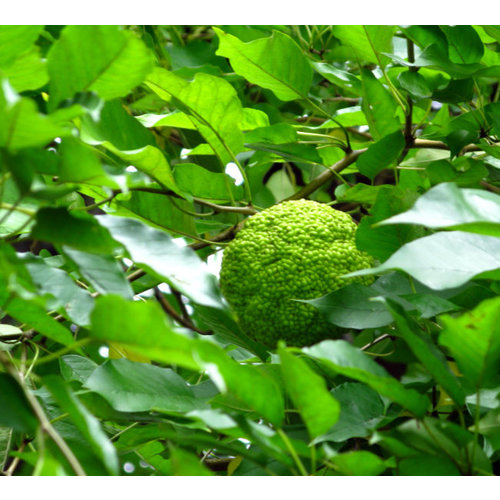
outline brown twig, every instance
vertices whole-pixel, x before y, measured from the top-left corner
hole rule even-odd
[[[179,314],[177,312],[170,304],[158,287],[154,287],[154,293],[155,297],[158,301],[165,313],[166,313],[175,321],[181,325],[198,333],[202,335],[212,335],[214,332],[209,332],[198,329],[191,321],[189,318],[185,318]]]

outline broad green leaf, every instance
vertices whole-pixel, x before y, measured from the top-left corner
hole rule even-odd
[[[100,110],[98,118],[94,118],[91,114],[87,114],[82,117],[81,128],[81,136],[82,140],[91,144],[111,143],[117,150],[122,151],[136,150],[148,145],[155,146],[156,144],[153,134],[142,125],[139,120],[129,114],[118,98],[105,103]]]
[[[498,383],[498,365],[500,361],[500,298],[493,298],[482,302],[474,310],[463,313],[460,317],[444,316],[440,317],[445,328],[439,338],[440,344],[446,347],[452,354],[461,372],[468,382],[472,384],[477,388],[482,387],[491,387],[493,383]]]
[[[176,365],[195,370],[204,371],[210,376],[221,392],[228,392],[263,416],[275,425],[281,425],[284,414],[284,400],[279,388],[273,379],[252,366],[241,365],[232,359],[214,343],[205,340],[195,339],[173,331],[172,327],[167,323],[165,314],[157,304],[150,302],[127,302],[116,296],[106,296],[98,298],[92,315],[92,327],[91,336],[102,341],[115,342],[134,352],[154,360]]]
[[[326,441],[343,442],[353,437],[365,437],[384,419],[385,411],[384,404],[379,394],[369,387],[360,383],[346,382],[336,387],[332,390],[332,394],[339,403],[341,408],[339,419],[330,431],[314,440],[314,444]]]
[[[189,82],[162,68],[157,68],[147,77],[146,84],[163,99],[167,99],[171,96],[175,98],[179,105],[181,110],[186,112],[196,127],[218,156],[224,165],[234,160],[234,156],[243,150],[243,135],[240,128],[243,117],[243,108],[233,87],[224,79],[201,73],[196,74],[195,79]]]
[[[64,253],[77,265],[80,272],[85,279],[87,279],[97,292],[101,294],[114,294],[119,295],[127,299],[132,299],[134,294],[131,287],[119,262],[110,255],[98,255],[80,251],[67,247],[63,247]]]
[[[32,278],[33,282],[37,287],[38,293],[42,295],[48,294],[52,297],[47,301],[47,308],[50,310],[56,309],[67,316],[76,324],[82,326],[88,326],[90,323],[90,312],[94,306],[94,301],[91,295],[76,284],[70,276],[62,270],[49,266],[44,260],[29,253],[19,255],[20,256]]]
[[[140,115],[135,118],[145,127],[149,128],[156,127],[170,127],[187,129],[195,131],[196,127],[188,114],[179,111],[175,111],[165,115],[151,114]],[[269,119],[265,113],[257,109],[249,108],[243,108],[243,119],[240,125],[242,131],[252,130],[258,127],[265,127],[269,126]]]
[[[152,302],[128,302],[118,296],[107,295],[97,298],[95,307],[91,315],[92,328],[89,334],[92,338],[106,342],[116,343],[135,353],[157,361],[186,367],[197,371],[199,363],[193,358],[192,341],[186,336],[176,333],[167,321],[165,314],[157,304]]]
[[[38,49],[34,49],[23,54],[12,64],[7,68],[1,70],[12,86],[18,92],[23,92],[27,90],[34,90],[44,86],[48,81],[48,75],[46,65],[46,61],[40,58],[40,54]]]
[[[5,373],[0,373],[0,407],[2,410],[0,413],[0,425],[3,427],[8,427],[20,432],[33,434],[36,430],[38,426],[38,422],[22,390],[14,379],[9,375]]]
[[[332,27],[332,34],[342,42],[342,46],[333,51],[340,56],[354,58],[361,62],[369,62],[377,64],[381,62],[385,65],[389,59],[381,52],[392,53],[392,43],[395,26],[372,25],[363,26],[357,25],[338,25]]]
[[[300,413],[306,425],[311,439],[327,432],[338,420],[340,411],[340,405],[328,391],[324,379],[310,368],[305,361],[288,352],[282,345],[278,350],[280,358],[280,365],[286,390],[290,396],[294,405]]]
[[[386,259],[402,246],[405,243],[425,234],[422,228],[407,226],[377,227],[375,223],[385,219],[390,216],[401,212],[410,208],[413,203],[418,196],[415,190],[403,189],[393,186],[380,186],[376,193],[376,199],[374,204],[370,211],[371,215],[362,218],[358,227],[356,234],[356,243],[358,248],[367,252],[376,258],[382,261]]]
[[[182,163],[177,165],[174,174],[176,184],[181,191],[195,197],[221,202],[230,201],[234,196],[234,199],[240,199],[242,195],[241,189],[234,185],[234,179],[224,173],[214,173],[198,165],[190,163]]]
[[[361,76],[363,92],[362,97],[362,109],[368,122],[373,137],[377,140],[400,129],[401,126],[399,120],[396,116],[397,104],[393,97],[380,81],[378,81],[370,70],[366,69],[361,69]]]
[[[270,90],[282,101],[288,101],[307,97],[312,81],[313,70],[308,59],[294,41],[287,35],[279,31],[274,31],[271,37],[258,39],[248,43],[244,43],[239,39],[217,28],[213,28],[219,39],[219,47],[216,53],[217,55],[229,58],[231,65],[236,73],[242,76],[250,82]]]
[[[405,458],[398,462],[398,471],[400,476],[459,476],[460,472],[456,465],[450,460],[444,457],[439,457],[426,454],[420,454],[406,458]]]
[[[368,147],[368,150],[358,158],[356,164],[360,172],[373,180],[373,179],[380,171],[393,165],[395,161],[399,158],[405,146],[405,141],[402,132],[398,131],[385,136],[380,140]]]
[[[379,393],[412,412],[418,416],[424,415],[429,403],[426,397],[411,389],[407,389],[396,379],[392,377],[379,365],[375,361],[358,349],[347,342],[342,340],[326,340],[314,346],[302,349],[306,354],[321,361],[329,368],[339,374],[364,383]]]
[[[409,420],[390,432],[390,435],[411,449],[415,450],[420,454],[439,457],[447,460],[451,459],[462,474],[467,474],[471,461],[473,467],[483,472],[489,473],[491,469],[490,463],[481,447],[474,444],[474,435],[455,423],[444,420],[440,420],[424,416],[424,420]],[[415,452],[409,455],[414,456]]]
[[[440,26],[440,28],[445,34],[448,41],[449,53],[450,60],[454,63],[465,64],[478,63],[481,59],[484,52],[484,46],[479,36],[472,26]]]
[[[392,270],[401,270],[409,274],[433,290],[442,290],[460,286],[480,274],[500,268],[500,240],[495,237],[454,231],[433,234],[405,244],[384,263],[371,269],[360,270],[345,276],[350,277],[377,274]]]
[[[29,50],[35,42],[43,28],[43,26],[28,25],[20,26],[4,26],[0,26],[0,69],[4,69],[14,62],[19,57]]]
[[[68,413],[72,421],[85,438],[90,445],[95,454],[100,460],[110,475],[118,475],[119,471],[119,463],[117,454],[113,445],[104,432],[98,419],[90,413],[88,409],[82,404],[69,387],[62,379],[54,375],[51,375],[43,378],[44,383],[59,404],[62,410]]]
[[[380,294],[370,288],[357,284],[352,284],[317,299],[307,300],[300,301],[308,303],[317,308],[330,323],[346,328],[362,329],[369,328],[375,328],[387,325],[392,322],[392,317],[384,304],[379,301],[372,300]]]
[[[117,26],[67,26],[49,52],[48,57],[48,68],[50,79],[51,106],[53,110],[63,99],[72,97],[76,92],[87,91],[96,91],[102,99],[107,100],[124,96],[133,88],[141,83],[152,68],[152,58],[146,46],[131,31],[127,31]]]
[[[170,453],[170,462],[172,476],[212,476],[215,474],[203,465],[195,454],[189,452],[181,448],[170,445],[169,447]]]
[[[343,475],[350,476],[377,476],[386,470],[387,466],[383,460],[375,454],[364,450],[359,451],[353,451],[336,455],[329,458],[329,462],[333,464],[335,469]]]
[[[358,94],[362,94],[362,87],[361,80],[355,75],[336,67],[333,65],[321,62],[313,62],[312,67],[320,74],[329,81],[341,87]]]
[[[387,299],[387,303],[390,311],[396,323],[398,335],[402,337],[420,362],[433,377],[436,382],[440,385],[459,407],[465,403],[465,394],[457,379],[448,367],[446,357],[437,347],[432,341],[429,335],[424,334],[418,324],[406,315],[401,306],[392,300]]]
[[[410,71],[406,71],[398,74],[398,81],[402,88],[408,91],[410,95],[414,98],[419,99],[427,98],[431,96],[432,92],[424,76],[418,72]]]
[[[51,207],[42,209],[37,212],[36,221],[31,233],[32,237],[42,241],[49,242],[58,245],[65,245],[80,250],[95,253],[110,253],[119,246],[113,241],[106,229],[97,223],[96,219],[86,214],[78,213],[74,211],[70,213],[66,210],[62,208]]]
[[[63,345],[69,346],[74,343],[72,332],[51,316],[47,315],[46,309],[35,300],[24,300],[19,297],[14,297],[3,307],[8,314],[21,322],[26,324],[48,338]],[[76,313],[80,317],[83,313],[80,311]]]
[[[106,172],[92,148],[72,138],[65,138],[59,146],[60,160],[58,167],[57,173],[60,182],[70,182],[90,184],[98,186],[105,186],[110,188],[119,189],[120,187]]]
[[[60,371],[62,376],[65,381],[77,381],[83,384],[99,365],[87,357],[73,354],[69,354],[59,358]]]
[[[458,188],[455,183],[443,183],[437,185],[418,198],[413,207],[407,211],[377,223],[378,227],[393,224],[418,224],[433,228],[446,228],[493,236],[500,236],[500,195],[483,190],[475,189]]]
[[[146,225],[136,220],[108,215],[104,215],[97,218],[100,225],[108,230],[114,239],[124,245],[133,260],[136,264],[142,265],[162,278],[192,300],[198,303],[218,308],[222,306],[219,292],[215,285],[215,276],[210,274],[204,262],[198,257],[194,251],[186,247],[179,247],[167,233]]]
[[[52,121],[49,116],[40,114],[34,101],[28,98],[18,96],[5,78],[0,81],[1,88],[0,91],[0,112],[2,115],[2,120],[0,120],[0,146],[12,151],[35,146],[44,146],[50,143],[54,138],[67,135],[68,131],[63,128]]]
[[[185,380],[169,368],[163,368],[149,364],[133,362],[126,359],[109,360],[95,370],[85,382],[85,387],[99,394],[110,403],[113,408],[122,412],[133,412],[156,411],[171,413],[185,413],[205,407],[204,401],[197,398]]]

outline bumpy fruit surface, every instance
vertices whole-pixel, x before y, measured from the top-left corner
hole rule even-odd
[[[349,215],[317,202],[306,200],[299,200],[280,203],[247,219],[243,227],[224,251],[220,279],[222,292],[237,314],[243,331],[252,338],[270,347],[275,347],[280,338],[292,346],[305,346],[336,335],[336,327],[326,322],[313,305],[292,300],[317,298],[352,283],[371,284],[373,277],[340,278],[341,276],[356,270],[373,266],[371,257],[356,248],[355,238],[356,225]]]

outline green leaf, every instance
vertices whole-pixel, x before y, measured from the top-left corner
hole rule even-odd
[[[339,419],[330,431],[314,440],[314,444],[326,441],[343,442],[353,437],[367,437],[371,432],[384,418],[385,411],[384,404],[377,392],[365,385],[359,383],[347,382],[336,387],[332,390],[332,394],[339,402],[341,407]]]
[[[361,351],[342,339],[335,341],[327,340],[311,347],[302,349],[306,354],[321,361],[329,368],[339,374],[366,384],[381,395],[386,397],[419,416],[424,415],[428,405],[427,398],[412,389],[406,389],[402,384],[392,377],[379,365],[372,359]]]
[[[148,226],[137,220],[106,215],[97,218],[100,225],[108,230],[114,239],[124,245],[135,263],[142,265],[162,278],[195,302],[214,307],[222,307],[220,294],[215,284],[215,276],[210,274],[206,266],[190,248],[184,247],[179,247],[167,233]]]
[[[450,60],[454,63],[465,64],[478,63],[482,58],[484,51],[484,46],[479,36],[472,26],[440,26],[440,28],[445,34],[448,41],[449,53]]]
[[[469,383],[473,384],[476,388],[483,387],[491,387],[493,383],[498,383],[498,365],[500,361],[500,298],[494,298],[481,302],[474,310],[463,313],[460,317],[444,316],[440,317],[445,328],[439,338],[440,344],[446,347],[452,354],[457,363],[460,370]]]
[[[322,314],[331,323],[344,328],[352,328],[356,329],[375,328],[392,323],[392,317],[384,304],[379,301],[371,300],[380,294],[368,287],[357,284],[352,284],[317,299],[300,301],[308,303],[319,309]]]
[[[400,130],[384,137],[380,140],[370,146],[367,151],[358,158],[356,163],[360,172],[373,180],[374,177],[382,170],[391,166],[400,156],[405,146],[405,140]]]
[[[9,455],[10,450],[10,446],[12,438],[13,430],[9,428],[0,427],[0,469],[5,471],[4,467]]]
[[[51,316],[47,315],[46,309],[35,300],[30,301],[22,299],[18,297],[13,297],[7,304],[3,306],[7,313],[19,321],[26,324],[48,338],[63,345],[68,346],[72,345],[74,341],[71,331],[65,327]],[[83,312],[80,311],[76,313],[80,317]]]
[[[181,192],[197,197],[221,202],[230,201],[232,196],[235,199],[239,199],[243,196],[241,189],[234,185],[234,179],[223,173],[214,173],[198,165],[190,163],[182,163],[177,165],[174,173],[175,181]]]
[[[131,287],[119,262],[110,255],[98,255],[72,249],[68,247],[63,247],[64,253],[77,265],[80,272],[85,279],[87,279],[97,292],[101,294],[114,294],[119,295],[127,299],[132,299],[134,294]]]
[[[431,96],[432,92],[424,76],[418,72],[412,71],[406,71],[399,74],[397,79],[399,83],[403,89],[407,90],[412,97],[418,99],[422,99],[427,98]]]
[[[392,43],[395,26],[372,25],[363,26],[355,25],[338,25],[332,27],[332,34],[342,42],[342,46],[338,49],[333,51],[339,56],[352,58],[353,53],[355,58],[361,62],[369,62],[377,64],[381,61],[385,65],[388,61],[388,57],[381,54],[383,52],[392,53]]]
[[[39,294],[43,295],[47,294],[51,296],[47,304],[48,309],[57,309],[63,314],[68,316],[75,324],[82,326],[88,326],[90,323],[90,312],[94,305],[94,301],[91,295],[76,284],[70,276],[62,270],[49,266],[44,260],[29,253],[19,255],[30,274]]]
[[[50,207],[39,210],[36,217],[36,222],[31,232],[33,238],[59,245],[65,245],[80,250],[95,253],[110,253],[119,246],[114,242],[105,228],[98,224],[96,219],[88,215],[74,212],[70,213],[66,210],[61,208]]]
[[[40,114],[34,101],[25,97],[22,98],[16,94],[5,78],[0,81],[0,112],[2,115],[2,120],[0,120],[0,147],[6,148],[10,151],[15,151],[24,148],[39,146],[44,146],[50,143],[54,138],[67,135],[68,131],[64,129],[52,121],[50,116]]]
[[[90,445],[95,454],[100,460],[106,468],[107,472],[112,475],[118,475],[119,471],[119,465],[117,453],[114,447],[102,429],[99,420],[91,414],[70,389],[59,377],[52,375],[43,378],[44,384],[49,390],[59,404],[62,410],[68,413],[72,421],[85,438]]]
[[[0,68],[3,69],[7,67],[15,61],[20,56],[29,50],[35,42],[44,26],[26,25],[24,26],[0,26]]]
[[[400,270],[409,274],[433,290],[442,290],[460,286],[482,273],[500,268],[500,240],[494,237],[454,231],[438,233],[407,243],[382,264],[373,268],[354,272],[344,276],[349,277],[377,274],[393,270]]]
[[[127,302],[116,296],[105,296],[97,299],[92,316],[92,337],[100,340],[117,343],[131,351],[157,361],[173,364],[194,370],[204,371],[210,376],[221,392],[231,394],[277,426],[281,425],[284,414],[284,402],[280,389],[271,377],[251,366],[241,365],[233,360],[215,344],[206,340],[194,339],[182,334],[174,332],[171,326],[167,323],[165,315],[157,304],[150,302]]]
[[[294,405],[300,413],[306,425],[311,439],[327,432],[338,420],[340,411],[340,405],[328,391],[324,379],[311,369],[306,362],[288,352],[284,346],[279,346],[278,351],[281,361],[280,365],[286,390],[290,396]]]
[[[27,90],[34,90],[44,86],[48,81],[48,77],[46,61],[40,58],[40,54],[37,47],[23,54],[12,64],[7,68],[1,70],[12,86],[18,92],[23,92]]]
[[[72,97],[76,92],[87,91],[96,91],[102,99],[108,100],[124,96],[133,88],[140,84],[152,68],[152,58],[146,46],[132,32],[124,30],[117,26],[67,26],[56,43],[52,47],[48,55],[48,68],[50,79],[51,106],[53,110],[63,99]]]
[[[426,454],[420,454],[403,459],[398,464],[399,476],[457,476],[461,475],[459,470],[455,464],[449,459]]]
[[[396,116],[397,105],[389,91],[385,88],[381,82],[377,80],[371,71],[367,69],[362,69],[361,72],[363,90],[362,109],[365,115],[370,128],[370,131],[375,139],[378,140],[389,134],[395,132],[401,128],[399,120]]]
[[[13,378],[5,373],[0,373],[0,406],[2,410],[0,413],[0,426],[11,428],[17,431],[32,434],[35,432],[38,426],[38,422],[22,390]]]
[[[161,362],[170,363],[195,370],[200,366],[193,358],[192,343],[189,338],[175,332],[172,327],[167,321],[165,314],[157,303],[149,302],[128,302],[118,296],[109,295],[98,297],[91,318],[92,328],[89,333],[91,337],[102,341],[116,343],[135,353]]]
[[[109,402],[114,409],[123,412],[133,412],[156,411],[168,413],[185,413],[205,407],[204,401],[197,398],[185,380],[169,368],[163,368],[149,364],[133,362],[126,359],[109,360],[95,369],[85,383],[85,387],[100,395]]]
[[[446,357],[437,347],[432,341],[429,335],[425,335],[414,321],[406,315],[402,307],[393,300],[385,299],[396,324],[398,333],[404,340],[421,363],[433,377],[436,382],[441,386],[457,405],[462,406],[465,401],[465,394],[457,379],[448,367]]]
[[[410,210],[377,223],[380,226],[395,224],[418,224],[432,228],[446,228],[493,236],[500,236],[500,195],[483,190],[458,188],[455,183],[443,183],[437,185],[418,198],[414,205]]]
[[[336,455],[329,458],[329,462],[333,464],[335,469],[343,475],[352,476],[377,476],[386,470],[387,466],[385,462],[375,454],[368,451],[360,450],[362,451],[353,451]]]
[[[172,475],[177,476],[212,476],[215,474],[200,463],[200,461],[198,457],[192,453],[190,453],[183,449],[169,445],[170,454],[171,468]]]
[[[69,354],[59,358],[60,371],[62,376],[65,381],[77,381],[83,384],[99,365],[87,357],[73,354]]]
[[[189,114],[190,119],[220,159],[224,165],[234,160],[234,156],[243,150],[243,134],[240,129],[240,125],[243,119],[243,108],[233,87],[224,79],[202,73],[197,73],[193,81],[189,82],[162,68],[156,68],[147,78],[146,83],[155,93],[165,100],[169,100],[170,96],[174,97],[182,110]]]
[[[408,209],[413,203],[418,195],[414,190],[407,189],[403,189],[393,186],[379,186],[376,195],[376,200],[370,212],[372,215],[362,218],[358,227],[356,234],[356,243],[358,248],[367,252],[371,255],[380,260],[385,260],[404,244],[424,234],[422,229],[409,226],[404,226],[380,227],[374,223],[385,219],[390,216]]]
[[[217,55],[229,58],[233,70],[250,82],[270,90],[282,101],[287,101],[306,98],[312,82],[313,71],[308,59],[297,45],[290,37],[279,31],[274,31],[271,37],[258,39],[248,43],[243,42],[237,38],[214,27],[216,33],[219,39],[219,47],[216,53]]]

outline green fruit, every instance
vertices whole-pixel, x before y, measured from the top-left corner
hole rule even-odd
[[[275,347],[280,338],[293,347],[309,345],[324,339],[338,336],[336,327],[326,321],[312,305],[296,301],[293,299],[313,299],[327,294],[354,282],[368,284],[373,281],[373,277],[340,278],[346,274],[372,265],[372,258],[356,248],[355,239],[356,225],[349,215],[317,202],[306,200],[299,200],[280,203],[247,219],[233,241],[226,247],[222,262],[220,281],[223,294],[238,316],[243,331],[252,338],[270,347]]]

